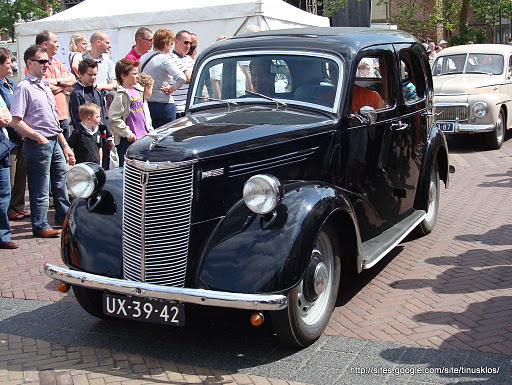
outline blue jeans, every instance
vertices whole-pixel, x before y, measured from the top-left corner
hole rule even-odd
[[[148,102],[148,105],[151,117],[153,127],[158,128],[176,119],[176,104],[172,103]]]
[[[48,144],[40,144],[30,139],[26,138],[24,143],[23,150],[25,155],[31,214],[32,230],[34,234],[38,233],[46,229],[51,227],[47,220],[47,216],[49,204],[49,191],[51,186],[55,208],[55,222],[60,223],[64,220],[70,205],[66,185],[66,175],[67,169],[64,155],[57,139],[49,139]]]
[[[11,193],[10,184],[10,168],[0,168],[0,242],[3,243],[11,241],[11,231],[8,216],[7,216],[9,205]]]
[[[133,142],[129,142],[126,138],[121,138],[120,143],[119,145],[116,145],[116,148],[119,160],[119,167],[124,167],[124,160],[126,152],[128,148]]]
[[[66,140],[69,139],[70,134],[70,130],[68,118],[63,120],[59,120],[60,128],[64,131],[62,132],[66,139]]]

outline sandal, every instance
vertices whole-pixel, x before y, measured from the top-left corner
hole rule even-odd
[[[18,213],[23,215],[26,216],[28,215],[28,212],[22,209],[23,210],[18,210]]]
[[[8,219],[11,220],[19,220],[24,219],[25,215],[24,215],[19,212],[13,212],[10,214],[8,214]]]

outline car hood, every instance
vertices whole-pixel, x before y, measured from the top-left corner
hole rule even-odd
[[[126,156],[132,159],[154,162],[162,162],[167,161],[176,162],[207,158],[283,142],[317,133],[324,127],[327,131],[336,121],[324,113],[303,110],[279,109],[275,107],[257,106],[235,108],[235,110],[220,108],[194,113],[161,127],[137,141],[128,150]]]
[[[434,91],[435,95],[445,95],[468,94],[477,91],[478,93],[482,92],[484,88],[489,87],[496,84],[496,77],[485,74],[456,74],[452,75],[442,75],[433,77]]]

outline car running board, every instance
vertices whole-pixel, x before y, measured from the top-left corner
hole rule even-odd
[[[390,251],[402,241],[426,216],[426,212],[423,210],[418,210],[378,236],[371,239],[361,244],[361,251],[363,262],[363,269],[368,269],[372,267],[386,255]]]

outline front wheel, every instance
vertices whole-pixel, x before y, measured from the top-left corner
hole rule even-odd
[[[423,236],[429,234],[433,229],[436,223],[439,206],[440,182],[439,172],[439,168],[437,160],[435,160],[430,173],[430,180],[428,186],[428,196],[427,203],[425,208],[426,212],[426,216],[421,223],[417,226],[416,231],[417,235]]]
[[[285,343],[292,346],[303,347],[310,345],[321,336],[327,325],[334,308],[339,288],[341,267],[340,260],[340,249],[338,239],[330,226],[324,226],[316,238],[306,271],[302,280],[296,287],[288,292],[288,306],[285,310],[270,313],[273,327],[278,337]]]
[[[491,132],[487,133],[487,142],[490,149],[496,150],[501,148],[505,139],[506,134],[505,123],[505,117],[502,108],[499,113],[498,118],[496,122],[495,129]]]

